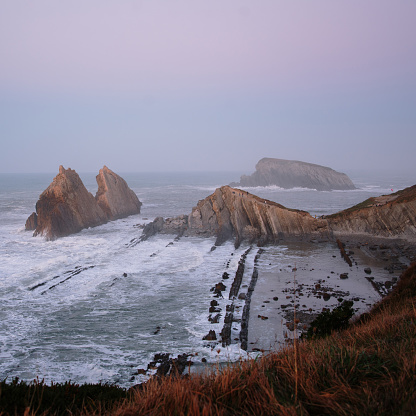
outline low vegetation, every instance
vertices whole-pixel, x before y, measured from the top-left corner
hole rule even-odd
[[[405,271],[393,292],[366,314],[342,330],[333,332],[327,336],[300,341],[283,350],[252,361],[242,361],[226,368],[209,374],[180,378],[169,377],[152,380],[130,391],[125,391],[115,386],[99,385],[78,386],[70,383],[50,386],[37,382],[27,385],[16,380],[9,384],[3,382],[0,386],[0,414],[50,415],[54,414],[83,415],[259,415],[416,415],[416,263]],[[342,322],[341,327],[345,326],[345,317],[349,312],[347,303],[331,317],[339,316]]]
[[[376,198],[372,197],[366,200],[359,203],[351,207],[333,214],[327,215],[326,218],[335,219],[333,218],[341,217],[343,216],[362,209],[368,208],[374,205],[375,203],[375,199]]]
[[[320,338],[331,335],[335,331],[347,328],[350,320],[354,314],[353,303],[352,301],[343,301],[341,305],[335,307],[333,311],[326,310],[319,314],[311,323],[304,337],[307,339],[313,339]]]

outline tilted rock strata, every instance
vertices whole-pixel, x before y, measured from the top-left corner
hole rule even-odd
[[[239,182],[231,186],[246,186],[250,187],[275,185],[286,189],[298,187],[314,189],[321,191],[356,189],[354,184],[346,174],[338,172],[330,168],[314,164],[298,161],[268,158],[263,158],[257,163],[255,172],[251,176],[242,175]]]
[[[327,217],[328,224],[334,235],[369,235],[379,237],[391,237],[404,239],[410,241],[416,241],[416,185],[390,195],[387,195],[369,199],[356,206]]]
[[[128,186],[125,180],[105,166],[100,171],[96,178],[98,189],[95,199],[100,207],[104,212],[109,220],[113,220],[126,217],[135,214],[139,213],[142,204],[135,193]]]
[[[216,236],[216,245],[233,238],[237,247],[242,241],[255,242],[260,245],[284,241],[321,240],[334,239],[339,236],[359,235],[384,238],[392,237],[416,242],[416,185],[395,194],[373,198],[347,210],[322,218],[314,218],[306,212],[286,208],[274,202],[262,199],[245,191],[226,186],[219,188],[211,195],[199,202],[190,215],[165,220],[160,217],[145,227],[142,240],[156,233],[181,234],[192,236]]]
[[[104,211],[92,194],[88,192],[78,175],[73,169],[65,169],[60,165],[59,173],[53,180],[49,186],[40,196],[36,206],[36,213],[32,213],[26,223],[26,230],[34,230],[34,236],[39,235],[45,236],[49,240],[68,235],[78,232],[85,228],[101,225],[114,218],[113,213],[118,212],[114,205],[117,203],[123,206],[126,200],[129,208],[125,216],[135,213],[139,213],[141,204],[137,206],[136,212],[132,212],[130,208],[130,196],[126,199],[122,199],[123,192],[114,186],[103,188],[103,182],[96,195],[107,195],[105,200],[110,201],[107,205],[103,202],[100,203],[105,209]],[[121,179],[107,168],[106,169],[112,174]],[[124,181],[123,179],[122,190],[124,191]]]
[[[220,245],[226,240],[234,238],[236,247],[240,245],[242,241],[256,242],[260,244],[275,243],[284,240],[301,240],[313,238],[324,239],[329,239],[327,224],[326,220],[315,220],[308,212],[288,209],[274,202],[265,200],[241,190],[225,186],[217,189],[214,193],[198,203],[190,215],[164,221],[160,218],[156,219],[157,226],[149,226],[149,230],[170,233],[180,232],[189,236],[217,236],[215,245]]]

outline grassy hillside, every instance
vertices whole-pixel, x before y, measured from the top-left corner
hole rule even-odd
[[[0,414],[31,414],[158,415],[384,415],[416,415],[416,262],[405,271],[393,292],[379,303],[368,313],[344,330],[323,338],[303,341],[282,351],[248,362],[240,362],[215,373],[182,378],[153,379],[141,386],[128,392],[113,386],[78,386],[67,383],[63,385],[46,386],[42,383],[34,383],[29,386],[18,381],[0,384]]]

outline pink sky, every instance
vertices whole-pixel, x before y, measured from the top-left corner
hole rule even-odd
[[[308,111],[304,103],[316,103],[326,109],[332,109],[331,100],[339,100],[346,93],[347,109],[341,107],[338,114],[329,114],[328,125],[340,118],[340,126],[353,123],[351,134],[359,132],[363,109],[353,114],[354,102],[380,106],[384,93],[387,107],[391,103],[392,109],[378,110],[386,124],[385,115],[392,114],[389,130],[399,132],[405,146],[415,141],[416,128],[410,116],[401,122],[394,113],[402,106],[405,114],[411,113],[416,89],[416,4],[415,0],[281,1],[216,0],[210,1],[182,0],[110,0],[32,1],[15,0],[3,2],[0,18],[0,95],[0,104],[16,115],[19,111],[16,101],[28,96],[45,104],[51,121],[72,116],[73,134],[77,134],[76,124],[80,125],[79,136],[91,142],[91,148],[109,129],[101,130],[99,116],[84,134],[79,114],[71,114],[72,100],[143,100],[162,101],[161,119],[170,112],[169,101],[175,109],[180,101],[185,113],[204,102],[211,102],[213,117],[222,117],[213,110],[215,103],[236,102],[258,98],[265,106],[262,114],[290,100],[288,119],[293,120],[293,126],[273,123],[272,113],[262,134],[269,136],[258,156],[282,157],[282,148],[272,145],[270,137],[279,133],[302,143],[302,134],[310,135],[303,140],[330,140],[335,130],[312,129],[314,124],[325,125],[325,117],[320,113],[318,119],[305,124],[301,116],[296,123],[296,116]],[[235,127],[224,125],[224,131],[228,131],[229,151],[238,144],[242,136],[238,126],[238,116],[244,124],[250,104],[248,100],[243,111],[237,107],[233,113]],[[0,117],[0,133],[13,153],[12,141],[29,140],[28,131],[14,127]],[[31,132],[40,140],[49,135],[60,137],[59,127],[51,132],[46,114],[44,127],[38,122]],[[126,146],[132,139],[134,130],[142,128],[151,136],[152,125],[130,123],[131,131],[124,131]],[[373,128],[360,135],[372,141],[380,138],[373,113]],[[190,132],[183,126],[177,126],[178,141],[188,131],[189,136],[198,137],[199,131]],[[23,118],[34,119],[36,110],[25,103]],[[166,132],[158,134],[155,126],[155,139],[167,144]],[[62,111],[57,111],[50,97],[60,100]],[[285,158],[296,158],[295,149],[288,148]],[[262,115],[253,121],[252,129],[263,124]],[[244,163],[255,165],[255,160],[243,156]],[[271,96],[275,100],[269,109],[265,103]],[[299,108],[291,101],[300,100]],[[222,134],[217,128],[211,134]],[[349,111],[344,121],[341,115]]]
[[[0,85],[7,88],[52,89],[63,91],[70,89],[111,89],[121,92],[133,90],[139,92],[150,88],[202,88],[206,85],[219,88],[269,87],[280,88],[301,88],[311,84],[321,85],[329,82],[350,85],[365,83],[391,82],[401,77],[403,83],[414,82],[416,65],[416,3],[412,1],[263,1],[257,2],[241,0],[215,1],[79,1],[61,2],[40,0],[33,2],[15,0],[2,5],[0,31],[2,64],[0,68]]]

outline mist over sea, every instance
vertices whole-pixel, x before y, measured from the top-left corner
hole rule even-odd
[[[168,352],[173,354],[192,353],[213,363],[247,357],[237,341],[227,348],[212,348],[203,338],[214,325],[207,320],[209,303],[212,298],[211,287],[217,283],[226,269],[232,274],[237,269],[238,261],[248,246],[244,245],[236,250],[231,241],[211,252],[215,240],[211,238],[184,238],[174,242],[174,236],[156,236],[133,247],[128,243],[141,235],[141,226],[159,216],[170,217],[191,212],[192,207],[219,187],[239,179],[240,173],[130,173],[116,172],[124,178],[143,203],[141,214],[112,222],[51,242],[24,230],[25,221],[34,210],[39,196],[52,181],[55,174],[0,174],[0,379],[19,377],[27,381],[38,377],[46,381],[103,382],[116,383],[126,387],[141,381],[136,369],[146,367],[156,352]],[[398,174],[347,172],[358,190],[325,192],[303,189],[284,190],[277,187],[243,188],[250,192],[277,202],[289,208],[303,209],[316,216],[330,214],[354,205],[370,197],[389,193],[416,184],[416,178]],[[97,188],[94,174],[79,174],[88,190],[95,195]],[[287,258],[296,255],[286,248],[283,255]]]

